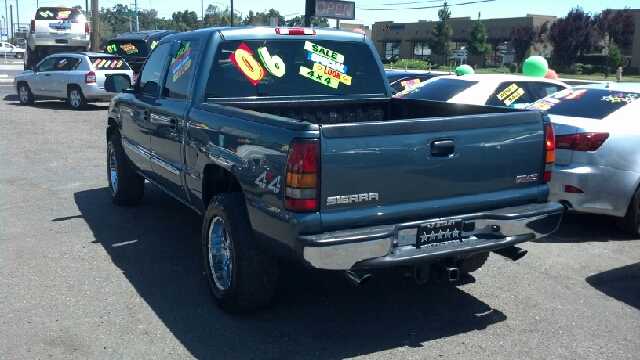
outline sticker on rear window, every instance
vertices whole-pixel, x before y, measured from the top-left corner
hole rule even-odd
[[[313,43],[309,41],[305,41],[304,45],[304,49],[308,51],[307,60],[310,60],[314,63],[311,69],[300,65],[299,74],[324,85],[336,89],[342,83],[349,86],[351,85],[352,77],[346,74],[347,67],[344,63],[345,57],[341,54],[332,50]]]
[[[273,75],[277,77],[282,77],[286,72],[285,68],[285,64],[283,60],[278,56],[271,56],[267,48],[265,47],[258,48],[258,53],[262,62],[265,66],[266,70]]]
[[[66,58],[61,60],[60,60],[57,65],[58,68],[63,68],[67,63],[68,62]]]
[[[124,45],[120,45],[120,48],[124,51],[125,51],[127,55],[133,54],[138,52],[138,50],[134,45],[130,44],[126,44]]]
[[[505,106],[509,106],[519,99],[525,93],[524,89],[520,88],[516,84],[512,84],[504,90],[497,95],[498,99],[504,102]]]
[[[400,83],[402,87],[406,90],[406,89],[410,89],[417,85],[421,83],[421,80],[417,78],[415,79],[405,80]]]
[[[56,19],[67,19],[71,14],[71,10],[62,10],[64,11],[59,11],[56,17]]]
[[[98,69],[102,69],[119,68],[123,66],[124,62],[123,60],[119,59],[110,59],[98,58],[96,59],[92,59],[92,64]]]
[[[72,67],[72,70],[76,70],[81,63],[82,63],[82,59],[76,59],[76,61]]]
[[[106,47],[106,51],[109,53],[117,52],[117,46],[115,44],[111,44]]]
[[[266,74],[264,69],[253,56],[253,53],[246,44],[242,43],[230,56],[231,61],[243,74],[253,85],[257,85],[262,80]]]
[[[636,93],[617,93],[619,94],[615,94],[607,96],[603,96],[601,100],[606,101],[613,103],[620,102],[630,103],[638,99],[638,94]]]
[[[152,50],[155,49],[156,45],[157,46],[158,41],[155,40],[151,42],[150,47]]]
[[[173,76],[172,79],[174,83],[181,76],[190,68],[191,64],[190,54],[191,52],[190,42],[185,43],[187,44],[182,45],[178,52],[171,62],[171,68]]]

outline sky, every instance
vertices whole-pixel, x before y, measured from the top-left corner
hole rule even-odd
[[[480,12],[483,19],[527,16],[525,14],[549,15],[563,17],[574,7],[580,5],[585,12],[598,13],[607,8],[620,9],[625,7],[640,8],[640,0],[609,0],[605,2],[597,0],[484,0],[489,2],[462,5],[455,5],[471,2],[475,0],[448,0],[452,17],[462,17],[469,16],[475,20]],[[422,9],[410,9],[422,7],[441,6],[445,1],[437,0],[366,0],[356,1],[355,20],[346,22],[358,23],[370,26],[377,21],[414,22],[421,20],[437,20],[438,8]],[[304,14],[304,0],[282,0],[278,1],[260,0],[233,0],[235,11],[245,17],[251,9],[255,12],[268,10],[274,8],[287,18]],[[195,0],[185,1],[182,6],[176,7],[176,0],[137,0],[137,4],[140,9],[156,9],[161,17],[170,18],[174,12],[187,10],[194,11],[200,16],[204,5],[205,10],[210,3],[222,8],[230,5],[230,0],[211,1],[207,0]],[[81,5],[84,9],[86,0],[3,0],[0,5],[13,5],[14,23],[17,22],[16,7],[18,7],[20,23],[28,23],[38,6],[70,6]],[[129,4],[132,8],[135,0],[99,0],[99,7],[111,7],[117,4]],[[0,15],[5,15],[4,8],[0,8]],[[330,25],[335,26],[335,22],[330,19]],[[385,9],[383,10],[366,10],[368,9]]]

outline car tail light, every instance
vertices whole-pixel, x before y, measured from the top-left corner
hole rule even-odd
[[[92,71],[91,71],[85,75],[85,83],[95,83],[96,81],[96,73]]]
[[[307,28],[275,28],[276,34],[283,35],[316,35],[316,33],[315,29]]]
[[[319,203],[318,199],[319,193],[319,147],[318,140],[310,139],[294,139],[290,146],[287,160],[286,171],[285,208],[292,211],[303,212],[319,211]]]
[[[564,188],[565,193],[571,193],[580,194],[584,194],[584,191],[581,189],[577,187],[570,185],[565,185]]]
[[[89,36],[90,34],[90,30],[88,22],[85,22],[85,32],[86,36]]]
[[[545,146],[545,161],[543,175],[543,183],[549,182],[551,180],[554,162],[555,160],[555,148],[556,150],[554,131],[552,126],[549,122],[545,126],[545,139],[546,137]]]
[[[31,34],[35,34],[35,20],[31,20],[30,27],[30,32]]]
[[[556,136],[557,149],[564,149],[576,151],[595,151],[601,147],[604,142],[608,139],[610,133],[579,133],[581,134],[563,135]]]

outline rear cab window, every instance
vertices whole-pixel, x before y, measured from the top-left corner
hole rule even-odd
[[[634,101],[639,101],[640,97],[640,93],[608,89],[584,88],[572,88],[564,90],[552,95],[539,100],[527,108],[531,110],[542,110],[546,111],[550,114],[573,117],[578,117],[601,120]]]
[[[287,39],[263,40],[223,41],[218,47],[210,73],[206,90],[206,98],[215,98],[269,96],[292,96],[385,94],[387,84],[379,73],[379,67],[367,45],[362,43],[321,40],[316,41]]]
[[[123,57],[147,57],[152,49],[146,41],[142,40],[119,40],[116,39],[109,41],[105,48],[105,52],[110,54],[114,54]]]
[[[409,99],[425,99],[437,101],[447,101],[462,92],[477,84],[479,81],[472,81],[452,79],[450,78],[438,77],[436,78],[430,79],[426,82],[417,85],[412,88],[397,94],[393,97]]]
[[[97,71],[106,70],[130,70],[130,68],[126,62],[122,58],[118,57],[110,56],[90,56],[89,59],[92,68]]]
[[[76,9],[68,8],[48,7],[44,7],[37,10],[35,16],[35,20],[69,21],[74,22],[80,21],[84,21],[85,17],[82,12]]]

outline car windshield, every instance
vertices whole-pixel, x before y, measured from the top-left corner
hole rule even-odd
[[[539,100],[526,108],[532,110],[545,110],[550,114],[574,117],[580,117],[601,120],[630,103],[634,101],[639,101],[640,97],[640,92],[631,92],[612,89],[582,88],[571,88],[559,92]]]
[[[226,41],[221,43],[216,53],[206,89],[206,97],[213,98],[268,96],[340,95],[381,94],[386,93],[386,85],[373,55],[366,44],[360,42],[310,41],[286,39],[288,40],[268,40]]]
[[[73,21],[84,20],[84,16],[79,10],[70,8],[46,7],[37,9],[35,16],[35,20],[66,20]]]
[[[424,83],[419,84],[411,88],[394,95],[393,97],[409,99],[423,99],[439,101],[447,101],[449,100],[463,91],[478,83],[477,81],[472,81],[460,80],[452,78],[436,77]]]
[[[130,68],[126,62],[122,59],[118,57],[111,57],[107,56],[101,57],[93,57],[93,56],[89,58],[92,66],[95,70],[130,70]]]
[[[124,57],[148,57],[149,51],[147,48],[147,42],[143,40],[117,40],[113,39],[115,40],[110,40],[105,48],[105,52],[118,55]]]

